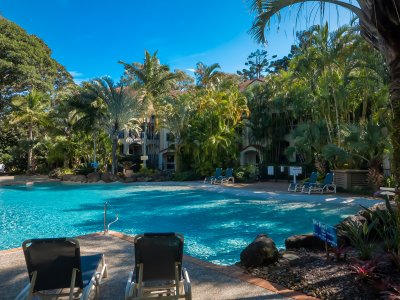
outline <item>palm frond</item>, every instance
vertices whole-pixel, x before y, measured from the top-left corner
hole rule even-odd
[[[254,38],[257,42],[262,44],[266,43],[266,39],[265,34],[266,27],[270,25],[271,18],[275,15],[279,17],[279,12],[288,7],[297,4],[301,5],[300,6],[299,10],[301,10],[305,2],[319,2],[321,14],[324,14],[324,4],[329,3],[338,5],[348,9],[360,18],[364,23],[367,22],[365,16],[361,10],[357,7],[351,4],[342,1],[334,0],[253,0],[250,5],[253,11],[254,11],[258,14],[254,21],[252,26],[249,32]]]

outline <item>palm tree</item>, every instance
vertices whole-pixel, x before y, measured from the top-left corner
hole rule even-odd
[[[68,105],[72,110],[76,111],[79,117],[75,124],[75,129],[82,130],[93,135],[93,157],[92,161],[97,163],[97,142],[99,135],[104,127],[103,125],[106,121],[108,116],[107,113],[107,108],[102,99],[97,98],[96,94],[92,93],[88,83],[84,83],[84,85],[80,92],[80,93],[69,99]]]
[[[38,126],[46,123],[47,118],[49,109],[49,99],[47,95],[43,93],[36,91],[34,88],[30,93],[25,96],[17,96],[12,99],[12,104],[15,108],[15,110],[11,115],[10,124],[21,124],[26,127],[28,136],[28,157],[27,161],[28,165],[28,172],[33,171],[34,167],[34,159],[33,154],[35,138],[34,134],[37,132]]]
[[[393,130],[392,134],[394,175],[398,183],[400,182],[400,142],[399,138],[400,134],[400,33],[400,0],[385,1],[365,0],[356,0],[357,5],[353,5],[351,0],[289,0],[251,0],[251,9],[258,14],[250,31],[254,37],[258,42],[265,43],[266,39],[264,33],[266,26],[269,26],[271,18],[285,8],[294,4],[298,4],[302,5],[306,2],[319,2],[321,7],[321,11],[324,12],[324,7],[326,3],[334,4],[348,9],[358,17],[361,30],[361,34],[367,42],[380,51],[384,57],[389,70],[390,78],[390,97],[393,110]]]
[[[152,56],[146,49],[144,62],[143,64],[136,62],[129,64],[122,61],[118,62],[124,66],[125,70],[125,81],[136,89],[138,88],[142,90],[145,102],[151,106],[157,106],[159,97],[164,95],[171,90],[175,82],[182,77],[182,73],[177,73],[171,72],[168,66],[161,64],[159,59],[157,56],[157,50]]]
[[[111,78],[107,77],[103,77],[94,80],[86,86],[90,96],[103,100],[107,112],[103,124],[106,128],[112,142],[112,173],[115,174],[118,166],[117,155],[118,135],[121,130],[129,128],[137,130],[139,125],[138,119],[142,111],[142,102],[137,95],[120,83],[115,85]]]
[[[195,74],[197,83],[198,86],[206,88],[212,88],[219,84],[221,73],[217,70],[222,68],[220,66],[217,62],[209,66],[206,65],[201,62],[198,62],[196,66]]]

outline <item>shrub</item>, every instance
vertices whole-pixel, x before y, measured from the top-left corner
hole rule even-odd
[[[144,165],[142,165],[139,171],[140,174],[143,175],[149,176],[154,174],[155,172],[155,170],[154,169],[150,169],[145,167],[142,166]]]
[[[57,168],[50,171],[50,172],[48,176],[54,178],[60,178],[64,175],[70,174],[74,174],[74,171],[72,169],[66,168]]]
[[[200,177],[198,174],[193,171],[184,171],[182,172],[178,172],[173,174],[172,179],[172,180],[177,181],[190,181],[199,179]]]
[[[359,279],[364,280],[362,281],[375,279],[379,276],[378,275],[374,270],[378,267],[378,263],[377,259],[371,259],[373,260],[365,261],[361,261],[357,260],[352,264],[349,266],[353,273],[356,274]]]
[[[351,244],[359,253],[359,258],[366,260],[370,259],[375,248],[375,246],[373,242],[372,233],[375,226],[375,220],[369,224],[366,222],[362,224],[360,222],[356,222],[351,220],[344,226],[345,234],[349,239]]]
[[[372,219],[377,225],[375,229],[379,236],[384,242],[385,250],[397,253],[399,249],[398,248],[399,243],[400,239],[400,233],[398,230],[398,218],[397,213],[392,207],[389,200],[385,197],[385,205],[386,209],[382,210],[377,208],[374,212],[367,208],[365,208],[370,214]]]
[[[237,168],[234,172],[234,176],[239,182],[242,181],[253,181],[258,179],[259,171],[259,169],[254,165],[248,165]]]

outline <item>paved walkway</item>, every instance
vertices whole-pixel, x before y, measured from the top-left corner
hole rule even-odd
[[[204,300],[246,299],[250,300],[267,299],[265,300],[280,299],[314,299],[270,283],[264,280],[245,275],[239,268],[218,266],[190,257],[184,257],[184,265],[188,270],[192,283],[193,299]],[[128,274],[134,265],[134,250],[132,242],[120,238],[118,233],[114,233],[114,236],[104,236],[100,234],[94,234],[86,236],[80,238],[82,254],[100,252],[105,254],[109,270],[109,277],[102,282],[100,293],[100,299],[114,300],[123,299],[125,286]],[[0,252],[0,300],[13,300],[28,281],[28,277],[23,254],[21,249],[17,249]]]

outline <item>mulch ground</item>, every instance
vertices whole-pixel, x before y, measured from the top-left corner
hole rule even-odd
[[[300,291],[308,295],[322,299],[349,299],[358,300],[393,299],[400,299],[400,277],[399,273],[387,255],[380,256],[376,261],[376,267],[373,273],[368,277],[362,278],[356,274],[351,270],[350,265],[355,264],[357,260],[357,253],[353,252],[349,252],[346,261],[336,261],[331,253],[332,259],[327,260],[325,252],[312,252],[301,249],[294,251],[286,251],[286,256],[290,259],[282,258],[276,263],[267,267],[246,269],[249,274],[275,282],[293,290]],[[380,292],[389,290],[398,297],[389,298]],[[399,290],[397,295],[395,289]]]

